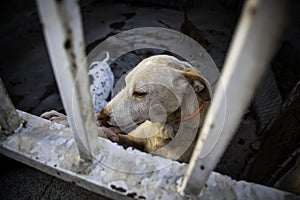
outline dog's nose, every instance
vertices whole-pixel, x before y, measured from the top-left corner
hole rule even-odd
[[[103,109],[97,116],[97,125],[100,126],[109,126],[110,118],[111,118],[110,115],[111,114],[107,109]]]

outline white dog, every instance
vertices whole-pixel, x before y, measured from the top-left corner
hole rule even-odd
[[[136,66],[125,78],[126,85],[124,89],[118,93],[98,115],[98,125],[108,128],[111,132],[106,131],[112,140],[124,146],[132,146],[144,151],[153,153],[184,162],[188,162],[199,134],[207,110],[211,100],[211,93],[209,84],[200,74],[200,73],[187,62],[180,61],[173,56],[159,55],[146,58]]]

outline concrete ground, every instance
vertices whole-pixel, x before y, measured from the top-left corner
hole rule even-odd
[[[104,200],[108,200],[108,198],[102,196],[77,186],[73,183],[66,182],[62,180],[46,174],[35,169],[13,160],[4,156],[0,155],[0,200],[14,200],[45,199],[62,199],[66,200],[68,199],[72,200],[77,199]]]

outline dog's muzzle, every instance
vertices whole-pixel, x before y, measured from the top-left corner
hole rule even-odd
[[[105,127],[108,128],[114,132],[117,133],[126,135],[137,127],[145,121],[139,121],[131,123],[133,124],[128,124],[123,126],[119,126],[117,122],[116,122],[112,119],[111,114],[107,109],[103,109],[97,116],[97,126],[101,127]]]
[[[97,126],[102,127],[108,128],[109,129],[115,133],[118,134],[126,134],[119,128],[121,127],[119,127],[113,123],[111,118],[111,114],[108,110],[104,109],[97,115],[97,122]]]
[[[98,113],[97,118],[97,125],[99,126],[103,126],[107,127],[111,126],[110,123],[111,118],[110,115],[111,113],[105,109],[102,110],[102,111]]]

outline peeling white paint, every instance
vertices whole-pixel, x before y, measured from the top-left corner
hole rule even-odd
[[[99,141],[101,151],[93,163],[80,163],[79,154],[70,130],[64,127],[60,129],[50,130],[51,123],[32,115],[23,112],[19,112],[20,117],[27,121],[27,127],[19,132],[2,140],[0,147],[0,152],[8,156],[18,160],[50,174],[68,181],[72,181],[81,186],[93,191],[107,196],[113,199],[126,199],[127,195],[139,199],[195,199],[274,199],[299,199],[297,196],[271,188],[243,181],[234,181],[229,177],[213,172],[208,179],[207,186],[200,195],[188,196],[183,197],[178,193],[177,188],[181,181],[187,169],[187,165],[148,154],[131,149],[127,151],[121,147],[107,140],[101,139]],[[107,161],[112,161],[111,166],[107,166]],[[128,167],[139,170],[126,169]]]
[[[74,140],[75,139],[71,139],[67,141],[66,146],[68,148],[72,147],[71,146],[72,144],[73,146]]]
[[[49,129],[52,131],[57,130],[64,128],[65,128],[65,126],[61,124],[55,123],[50,123]],[[62,134],[62,132],[58,133],[61,134]]]

